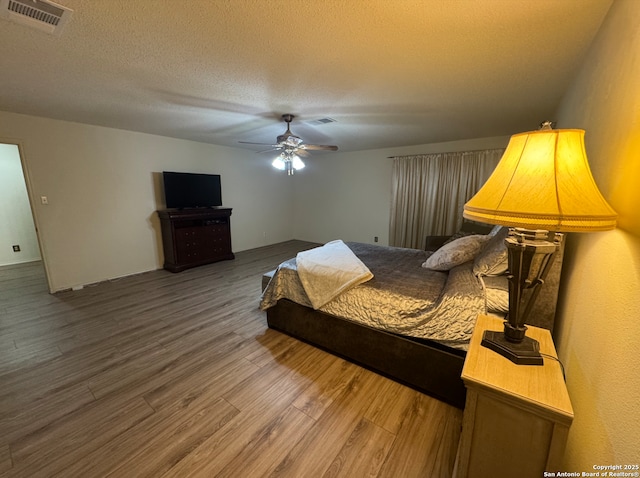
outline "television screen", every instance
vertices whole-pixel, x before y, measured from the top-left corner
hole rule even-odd
[[[163,176],[166,208],[185,208],[208,207],[222,206],[220,175],[191,173],[171,172],[164,171]]]

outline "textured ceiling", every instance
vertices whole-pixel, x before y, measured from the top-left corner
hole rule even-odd
[[[612,0],[245,0],[57,0],[75,12],[58,37],[0,19],[0,110],[133,130],[229,146],[257,149],[237,141],[271,142],[286,129],[279,116],[283,113],[296,114],[291,130],[309,143],[336,144],[344,151],[401,146],[489,136],[507,135],[536,128],[542,120],[551,119],[562,95],[575,74],[610,5]],[[315,126],[308,122],[328,116],[337,122]]]

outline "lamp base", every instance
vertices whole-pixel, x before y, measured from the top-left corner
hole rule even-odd
[[[492,350],[519,365],[543,365],[543,359],[539,351],[539,343],[534,339],[525,336],[521,342],[515,343],[509,341],[504,337],[504,332],[496,331],[485,331],[482,340],[481,345]]]

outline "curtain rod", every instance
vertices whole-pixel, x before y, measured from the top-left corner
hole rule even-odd
[[[507,148],[492,148],[490,149],[481,149],[461,151],[452,151],[432,153],[421,153],[405,155],[397,156],[388,156],[387,159],[396,159],[409,157],[416,156],[420,156],[432,154],[450,154],[457,153],[461,154],[470,153],[482,152],[497,151],[503,151]]]

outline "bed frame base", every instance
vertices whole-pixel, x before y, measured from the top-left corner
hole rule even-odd
[[[464,408],[466,392],[461,376],[465,353],[433,342],[407,338],[358,324],[302,306],[286,299],[280,299],[277,304],[267,310],[267,320],[269,327],[311,344],[445,402],[460,409]]]

